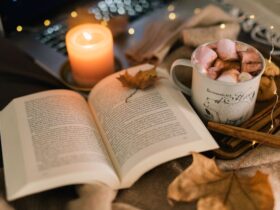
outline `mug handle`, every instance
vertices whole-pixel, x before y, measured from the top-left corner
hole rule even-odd
[[[177,66],[182,66],[193,67],[190,60],[184,59],[176,59],[172,64],[170,71],[170,78],[171,82],[183,92],[187,95],[190,96],[191,96],[191,89],[188,87],[187,87],[182,83],[178,80],[175,74],[175,70]],[[191,68],[187,68],[188,71],[192,71],[192,69]]]

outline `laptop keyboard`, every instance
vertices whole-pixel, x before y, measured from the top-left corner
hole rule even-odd
[[[96,5],[88,8],[88,12],[94,16],[96,20],[105,21],[109,21],[112,17],[117,16],[124,15],[128,16],[130,22],[135,20],[139,18],[145,14],[165,5],[170,1],[155,0],[151,1],[145,0],[102,0]],[[36,38],[42,43],[54,49],[60,53],[67,55],[67,52],[65,42],[65,36],[68,29],[66,23],[57,23],[47,28],[40,32]]]
[[[65,42],[65,37],[67,30],[67,25],[62,23],[58,23],[58,24],[53,25],[42,31],[37,37],[38,40],[42,43],[51,47],[55,49],[59,52],[65,55],[67,55],[66,47]]]

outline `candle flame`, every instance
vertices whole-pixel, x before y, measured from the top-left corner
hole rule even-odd
[[[84,32],[82,33],[85,39],[89,41],[92,39],[92,35],[91,34],[87,32]]]

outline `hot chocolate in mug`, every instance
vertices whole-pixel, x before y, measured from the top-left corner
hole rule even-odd
[[[207,43],[200,46],[192,53],[191,60],[183,59],[174,60],[170,70],[170,79],[181,91],[190,96],[193,105],[202,119],[206,121],[212,121],[229,124],[238,125],[252,116],[254,109],[259,86],[260,80],[265,68],[265,64],[264,59],[261,53],[253,47],[245,43],[235,41],[238,45],[243,47],[246,49],[254,49],[258,55],[262,65],[259,71],[248,80],[234,83],[226,81],[216,80],[209,77],[205,72],[205,67],[197,63],[196,54],[201,47],[209,46],[213,47],[216,42]],[[191,88],[187,87],[186,85],[179,81],[175,74],[177,66],[185,66],[184,71],[192,71],[192,83]],[[242,63],[245,58],[240,58],[240,65],[244,65]]]

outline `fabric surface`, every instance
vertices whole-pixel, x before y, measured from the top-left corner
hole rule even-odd
[[[145,30],[144,36],[141,41],[128,49],[126,53],[129,58],[136,63],[150,62],[158,64],[161,63],[174,43],[183,37],[184,45],[197,46],[203,43],[223,38],[227,38],[236,39],[240,29],[239,23],[233,18],[218,7],[213,5],[208,5],[197,14],[186,20],[177,20],[173,21],[167,20],[163,20],[159,22],[152,22]],[[220,26],[221,22],[226,24],[225,28],[221,29]]]
[[[145,30],[144,35],[142,40],[127,50],[126,54],[129,59],[136,63],[152,62],[153,63],[160,63],[164,58],[176,40],[178,40],[183,23],[181,20],[176,20],[171,22],[167,20],[163,21],[152,22]]]
[[[77,187],[78,195],[79,193],[79,198],[73,200],[68,203],[67,208],[69,210],[142,210],[125,203],[115,202],[113,203],[117,193],[118,192],[101,183],[94,183],[92,184],[85,184],[79,187]],[[1,201],[0,199],[0,203],[1,205]]]

